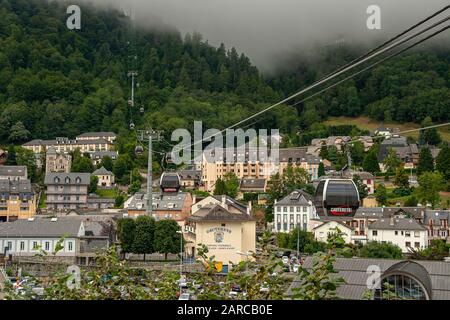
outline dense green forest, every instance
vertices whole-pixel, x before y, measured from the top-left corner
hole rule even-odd
[[[72,32],[66,28],[66,4],[36,0],[0,0],[0,144],[19,143],[32,138],[52,138],[56,136],[73,136],[86,131],[112,130],[120,134],[122,141],[132,141],[132,135],[128,128],[131,120],[139,127],[149,126],[164,130],[168,136],[174,128],[192,128],[194,120],[202,120],[205,127],[223,128],[307,85],[334,68],[352,59],[359,53],[348,47],[323,50],[314,64],[300,59],[295,68],[268,78],[263,76],[245,55],[238,53],[235,48],[213,47],[197,33],[187,35],[183,38],[179,32],[172,30],[156,31],[132,27],[128,18],[118,11],[94,8],[82,3],[82,30]],[[449,52],[429,52],[410,53],[377,68],[309,102],[294,107],[282,105],[259,118],[256,127],[277,128],[290,136],[289,144],[305,144],[314,136],[327,134],[331,130],[318,123],[328,116],[353,116],[365,114],[376,120],[421,122],[428,114],[436,122],[448,121],[450,106]],[[131,111],[128,105],[130,82],[126,72],[132,69],[138,70],[137,105]],[[299,130],[308,133],[307,139],[296,134]]]

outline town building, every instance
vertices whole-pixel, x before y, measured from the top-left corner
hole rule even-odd
[[[375,190],[375,179],[374,175],[368,172],[362,171],[357,171],[351,170],[347,169],[349,170],[344,170],[342,174],[342,177],[348,179],[354,179],[356,175],[357,176],[359,177],[361,181],[366,187],[369,195],[374,194]]]
[[[186,243],[185,250],[191,257],[196,257],[197,253],[197,249],[200,244],[204,245],[209,249],[208,256],[214,256],[216,261],[221,265],[222,272],[227,272],[231,267],[230,263],[235,264],[247,259],[252,259],[252,253],[256,252],[256,220],[249,214],[251,210],[240,204],[241,210],[236,206],[234,201],[229,201],[228,197],[222,196],[222,200],[220,204],[214,203],[209,203],[201,206],[187,219],[184,227]]]
[[[182,188],[187,189],[195,189],[199,187],[201,183],[201,177],[202,175],[201,170],[186,169],[184,170],[180,170],[179,169],[178,174],[180,178],[180,184]]]
[[[252,178],[242,178],[240,182],[239,189],[241,196],[246,193],[265,193],[267,190],[267,179],[263,178],[256,179]]]
[[[425,213],[423,225],[428,229],[428,237],[429,245],[432,240],[442,240],[446,242],[450,242],[450,210],[438,210],[426,209]]]
[[[52,258],[69,263],[78,263],[89,264],[89,260],[93,258],[98,250],[107,248],[111,241],[111,231],[112,225],[75,218],[31,218],[26,220],[19,220],[12,222],[8,222],[0,223],[0,248],[2,248],[2,253],[11,254],[14,260],[31,259],[35,259],[37,254],[42,250],[48,253]],[[62,249],[56,252],[57,243],[62,243]]]
[[[239,180],[246,179],[264,179],[268,180],[273,174],[278,173],[281,175],[289,165],[305,169],[313,180],[318,178],[318,169],[321,158],[306,153],[306,148],[284,149],[279,149],[278,157],[273,156],[273,160],[269,154],[266,159],[262,159],[257,149],[248,149],[242,150],[217,149],[212,151],[212,156],[203,152],[202,163],[202,180],[205,190],[209,192],[213,191],[216,183],[217,179],[222,178],[228,173],[234,173]],[[226,159],[228,151],[233,155],[233,159]],[[218,153],[217,157],[214,156]]]
[[[245,211],[246,213],[250,215],[251,209],[251,202],[249,202],[249,206],[247,206],[235,199],[229,196],[223,195],[215,195],[211,196],[208,196],[198,201],[196,196],[194,199],[191,208],[191,213],[194,214],[203,207],[207,206],[218,205],[222,206],[230,212],[238,214]]]
[[[385,243],[391,243],[400,247],[404,253],[408,253],[410,248],[423,249],[428,246],[427,229],[413,218],[395,217],[393,216],[389,218],[382,218],[370,224],[368,237],[369,241],[375,241]]]
[[[112,143],[116,140],[117,136],[114,132],[89,132],[78,135],[75,140],[82,140],[80,141],[89,140],[94,141],[96,140],[103,139],[108,141]]]
[[[88,202],[88,190],[90,183],[90,173],[47,173],[45,176],[44,183],[47,188],[47,194],[46,203],[47,209],[63,210],[87,208]]]
[[[114,186],[115,184],[115,177],[113,173],[103,167],[99,169],[95,170],[92,174],[98,178],[98,183],[96,184],[100,187],[105,188],[110,188]]]
[[[5,166],[0,166],[0,180],[12,180],[10,181],[17,180],[27,180],[28,178],[27,166],[13,166],[7,165]]]
[[[369,293],[373,300],[382,300],[384,295],[380,294],[382,289],[387,291],[387,288],[381,286],[387,282],[391,285],[390,294],[392,300],[450,300],[450,263],[441,261],[424,261],[380,259],[350,258],[336,258],[333,267],[337,272],[336,276],[340,277],[345,281],[337,287],[336,295],[339,299],[350,300],[362,300],[367,299]],[[368,288],[369,270],[374,270],[374,266],[380,274],[380,282],[369,287]],[[300,276],[295,278],[288,290],[287,295],[291,296],[295,293],[295,289],[302,285],[302,280]],[[308,270],[312,270],[316,257],[307,257],[304,262],[303,267]]]
[[[41,153],[46,152],[47,149],[51,147],[55,148],[57,153],[67,153],[75,151],[77,149],[79,149],[81,153],[91,153],[99,151],[113,151],[113,143],[110,141],[103,138],[91,139],[87,139],[83,138],[81,139],[77,138],[73,140],[66,137],[58,137],[53,140],[46,140],[36,139],[21,145],[26,149],[33,151],[35,153]]]
[[[353,243],[352,235],[354,234],[354,228],[341,221],[321,220],[311,220],[310,223],[312,232],[316,240],[322,242],[327,242],[329,236],[336,233],[338,228],[343,238],[347,244]]]
[[[406,137],[400,136],[388,136],[380,145],[378,155],[378,159],[380,167],[383,173],[385,171],[385,167],[383,163],[384,159],[388,156],[390,149],[394,150],[396,154],[401,160],[405,165],[405,169],[413,169],[418,164],[419,156],[419,149],[417,144],[413,143],[409,144]]]
[[[381,136],[390,137],[393,132],[393,130],[388,128],[383,125],[385,124],[381,124],[380,127],[377,128],[374,133],[377,136]]]
[[[192,198],[191,194],[186,192],[170,193],[152,192],[152,206],[153,204],[152,213],[154,218],[158,220],[167,219],[172,219],[178,222],[182,226],[190,213],[192,202]],[[142,192],[137,192],[125,202],[124,207],[127,211],[128,216],[133,217],[146,214],[146,211],[148,200],[147,194]]]
[[[35,215],[37,206],[36,201],[37,201],[35,193],[33,192],[30,180],[0,180],[0,221],[13,221],[19,219],[27,219],[32,217]]]
[[[48,173],[53,173],[51,172],[59,173],[57,172],[65,173],[69,173],[71,169],[71,166],[72,158],[70,154],[58,153],[54,147],[50,147],[47,149],[46,156],[46,168],[45,172]]]
[[[101,198],[99,195],[95,194],[89,194],[87,200],[87,210],[92,210],[101,211],[106,209],[110,209],[114,208],[115,204],[115,199],[111,198]]]
[[[96,166],[102,162],[103,158],[105,158],[107,155],[113,161],[117,160],[118,156],[118,152],[116,151],[97,151],[90,153],[90,156],[94,165]]]
[[[311,219],[318,219],[318,216],[316,212],[312,197],[307,193],[302,190],[295,190],[287,196],[280,200],[275,202],[274,206],[274,222],[275,232],[289,232],[298,227],[302,230],[309,231],[308,227]]]

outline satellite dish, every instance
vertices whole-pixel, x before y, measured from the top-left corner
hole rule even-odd
[[[134,123],[132,121],[130,124],[130,128],[132,131],[135,127]]]
[[[145,109],[144,111],[144,107],[141,106],[140,109],[140,113],[144,113]]]

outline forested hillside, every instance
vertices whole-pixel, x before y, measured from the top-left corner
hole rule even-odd
[[[32,138],[52,138],[56,136],[73,136],[86,131],[113,130],[126,137],[131,119],[138,127],[149,126],[165,130],[168,135],[175,128],[191,128],[194,120],[203,120],[205,127],[223,128],[301,88],[357,55],[351,48],[329,49],[322,51],[314,64],[306,60],[269,79],[264,78],[246,56],[223,46],[213,47],[198,34],[188,35],[184,38],[175,30],[157,31],[131,27],[129,19],[118,11],[96,9],[82,3],[82,31],[69,31],[66,26],[66,4],[41,0],[0,0],[0,144],[19,143]],[[448,121],[450,105],[449,52],[429,52],[411,53],[379,67],[303,105],[278,107],[260,118],[256,126],[268,128],[279,128],[284,133],[290,134],[292,144],[306,143],[298,140],[297,132],[318,132],[328,132],[319,122],[329,116],[353,116],[365,114],[379,121],[421,122],[428,114],[434,122]],[[127,103],[130,95],[130,80],[127,76],[127,70],[138,70],[137,104],[131,113]],[[145,113],[138,112],[142,106]]]
[[[147,123],[169,132],[175,128],[192,126],[192,120],[204,120],[205,125],[220,128],[225,124],[240,119],[243,115],[261,107],[264,102],[275,101],[278,97],[265,82],[257,70],[245,55],[239,55],[235,49],[228,50],[223,46],[216,48],[209,45],[197,34],[189,35],[184,39],[175,31],[155,31],[135,30],[130,27],[128,18],[115,11],[102,11],[82,5],[82,31],[71,31],[66,28],[66,5],[39,0],[0,0],[0,142],[20,142],[30,138],[49,138],[57,136],[73,136],[83,131],[100,130],[113,130],[119,132],[127,129],[131,117],[136,125]],[[127,102],[129,95],[129,79],[126,72],[131,69],[139,71],[138,82],[137,105],[131,116]],[[144,116],[138,112],[141,106],[146,110]]]
[[[303,123],[305,127],[329,116],[347,116],[354,117],[364,114],[377,121],[415,122],[420,123],[429,115],[434,122],[444,122],[450,120],[450,70],[449,66],[450,54],[448,50],[431,46],[426,48],[422,47],[420,51],[408,52],[373,69],[347,82],[309,102],[304,106],[304,116]],[[334,48],[318,49],[314,60],[298,58],[292,71],[283,73],[273,78],[269,82],[274,89],[281,94],[287,94],[295,92],[299,88],[311,83],[328,73],[349,62],[362,53],[361,49],[351,50],[348,46]]]

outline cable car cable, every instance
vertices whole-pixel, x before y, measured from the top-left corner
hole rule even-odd
[[[296,97],[309,91],[324,83],[325,83],[348,71],[365,62],[368,61],[381,54],[397,47],[405,43],[442,24],[449,20],[450,20],[450,16],[447,17],[429,26],[423,30],[417,32],[384,48],[379,51],[368,56],[350,66],[347,67],[326,77],[303,89],[276,103],[234,124],[220,131],[219,133],[223,133],[227,130],[237,126],[266,112],[295,98]],[[210,139],[214,137],[217,133],[213,135],[195,142],[189,145],[189,147],[202,142]]]

